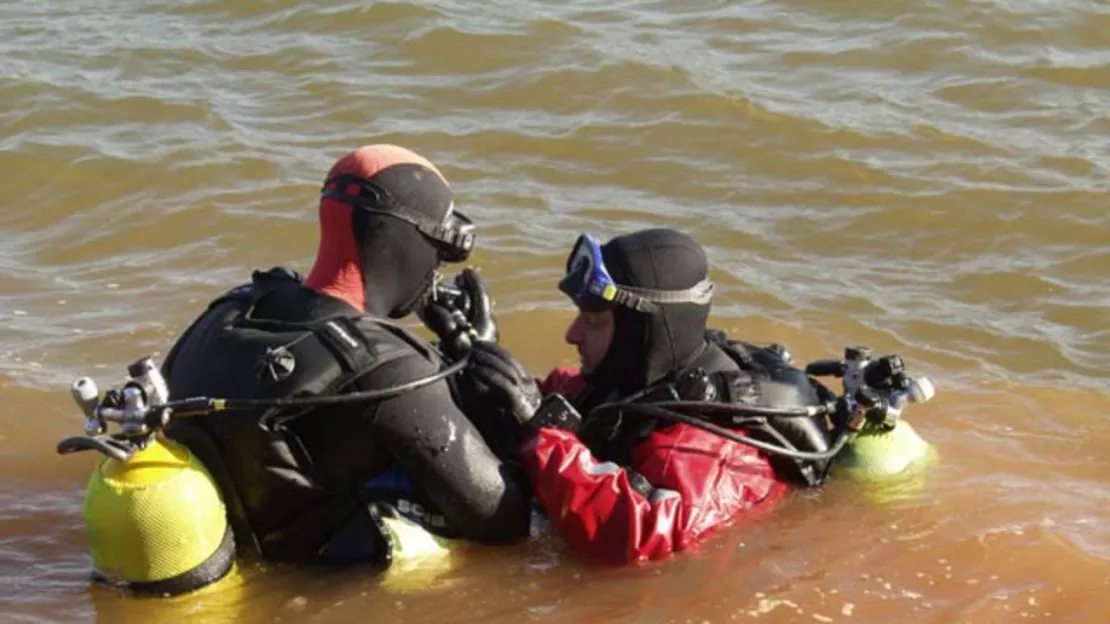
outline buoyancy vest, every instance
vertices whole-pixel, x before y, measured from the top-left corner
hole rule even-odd
[[[790,363],[786,350],[779,345],[761,346],[727,337],[723,332],[709,331],[706,336],[737,364],[739,371],[718,371],[711,376],[717,389],[717,401],[745,406],[783,408],[822,405],[836,398],[833,392]],[[828,451],[832,441],[831,429],[824,416],[780,418],[755,417],[744,415],[744,426],[753,438],[793,450],[816,453]],[[777,475],[799,484],[809,486],[820,485],[825,479],[832,460],[801,459],[778,454],[770,454],[769,459]]]
[[[353,390],[374,390],[360,386],[365,374],[402,357],[426,357],[439,365],[438,355],[414,334],[388,321],[360,314],[342,304],[318,307],[303,320],[260,318],[254,313],[264,302],[269,310],[282,305],[282,297],[305,296],[305,289],[293,272],[279,268],[253,273],[251,283],[241,285],[214,299],[173,348],[162,367],[172,398],[196,397],[254,399],[334,395]],[[237,543],[254,545],[256,551],[267,558],[290,559],[314,558],[327,539],[366,507],[360,488],[363,482],[390,467],[385,453],[375,453],[371,439],[350,461],[351,473],[347,482],[323,482],[314,475],[312,455],[295,432],[298,419],[319,418],[333,412],[342,418],[359,419],[376,405],[370,402],[335,406],[220,411],[209,415],[171,419],[166,435],[189,446],[209,468],[223,492]],[[335,436],[350,435],[338,421]]]
[[[702,401],[760,407],[783,408],[823,404],[834,397],[829,390],[789,363],[784,350],[776,345],[763,347],[730,338],[723,332],[709,329],[706,333],[707,347],[684,369],[673,373],[651,388],[636,396],[624,400],[633,403],[652,403],[677,400]],[[603,416],[587,416],[579,435],[601,459],[623,463],[629,462],[633,446],[653,429],[671,423],[647,417],[624,418],[619,411],[610,410]],[[824,452],[830,448],[831,434],[822,417],[802,418],[763,418],[743,415],[742,426],[752,438],[791,449],[808,452]],[[795,483],[809,486],[818,485],[824,481],[831,460],[804,460],[777,454],[768,454],[772,467],[780,477]],[[707,394],[691,395],[685,381],[692,376],[705,378]],[[724,426],[736,426],[729,417],[715,417],[713,423]]]

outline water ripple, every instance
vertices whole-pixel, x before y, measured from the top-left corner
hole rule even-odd
[[[467,569],[446,608],[505,620],[513,609],[565,616],[640,612],[683,620],[692,609],[714,622],[759,611],[763,600],[792,599],[804,620],[829,612],[830,588],[859,603],[858,619],[876,622],[894,604],[920,621],[1000,620],[1017,616],[1006,608],[1050,578],[1067,590],[1058,600],[1094,609],[1107,603],[1088,578],[1103,578],[1110,541],[1102,460],[1110,347],[1110,73],[1110,7],[1085,0],[837,1],[617,0],[613,2],[423,2],[43,0],[0,5],[0,167],[6,174],[0,193],[0,383],[13,416],[0,418],[0,460],[23,476],[0,499],[2,598],[49,620],[79,619],[106,605],[85,595],[77,470],[59,487],[54,472],[78,464],[38,461],[60,431],[81,427],[63,386],[78,375],[112,376],[141,354],[159,355],[208,299],[246,278],[250,269],[287,264],[306,271],[315,250],[316,193],[333,159],[358,144],[385,141],[412,146],[442,166],[464,208],[482,224],[475,258],[493,289],[501,325],[531,363],[574,356],[559,338],[571,308],[555,288],[570,242],[582,230],[606,237],[660,223],[688,230],[707,246],[718,288],[715,322],[759,339],[774,336],[818,358],[848,342],[902,354],[943,389],[912,416],[945,459],[928,488],[883,507],[844,485],[790,502],[774,524],[726,533],[700,556],[631,572],[589,570],[591,591],[579,595],[581,570],[560,556],[523,571],[517,563]],[[289,593],[312,595],[304,616],[346,613],[327,598],[342,595],[353,618],[420,619],[440,601],[283,585],[275,580],[257,599],[285,619]],[[943,569],[943,556],[962,561],[963,569]]]

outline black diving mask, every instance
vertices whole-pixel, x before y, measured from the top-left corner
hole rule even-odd
[[[476,228],[472,220],[452,206],[442,222],[438,222],[396,200],[386,189],[364,178],[349,174],[341,174],[325,181],[322,196],[346,203],[366,212],[391,216],[411,224],[435,245],[441,263],[463,263],[469,256],[475,243]],[[356,195],[347,194],[344,189],[353,184],[360,188]]]

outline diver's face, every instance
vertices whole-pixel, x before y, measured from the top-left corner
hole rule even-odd
[[[611,310],[587,311],[580,309],[578,314],[567,329],[565,336],[566,343],[576,346],[579,355],[582,374],[590,374],[597,368],[609,349],[613,339],[614,329],[614,316]]]

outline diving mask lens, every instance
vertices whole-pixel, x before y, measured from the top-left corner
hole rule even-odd
[[[435,238],[438,243],[440,260],[445,263],[456,263],[465,261],[469,256],[473,248],[476,234],[476,227],[469,217],[458,211],[452,210]]]
[[[600,244],[595,238],[587,234],[581,234],[568,257],[566,274],[559,284],[560,290],[569,296],[579,307],[607,307],[613,300],[617,289],[603,262]]]

